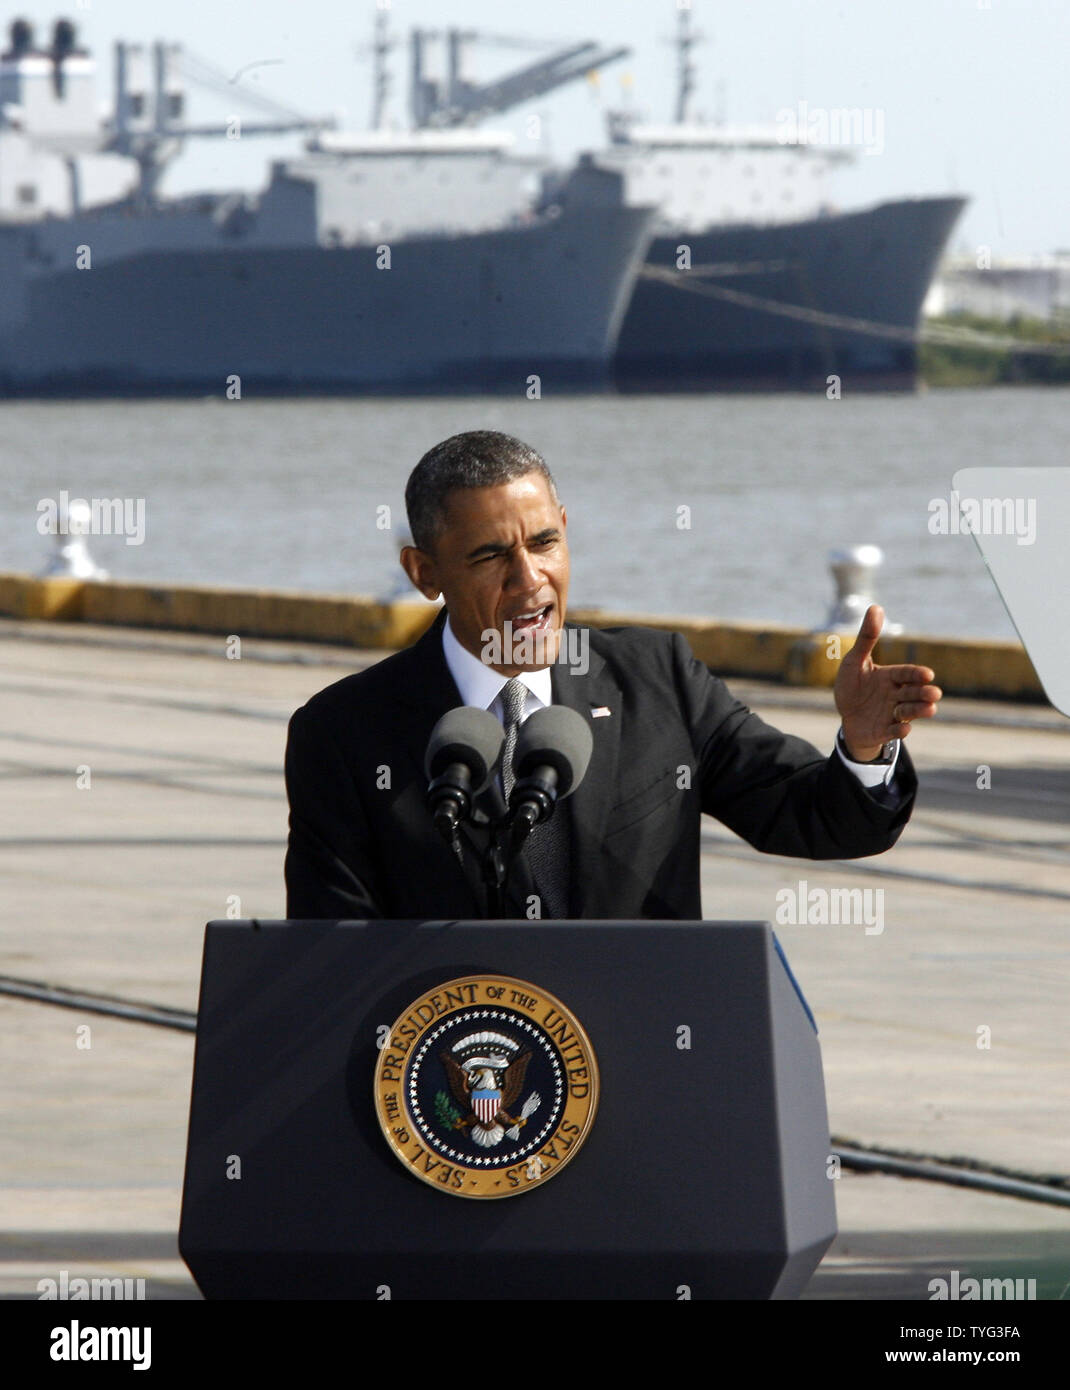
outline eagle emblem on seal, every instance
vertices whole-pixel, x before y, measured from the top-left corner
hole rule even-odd
[[[460,1110],[451,1105],[446,1092],[439,1092],[436,1102],[437,1118],[443,1127],[468,1133],[475,1144],[482,1148],[494,1148],[506,1137],[516,1141],[522,1128],[542,1103],[537,1091],[530,1092],[517,1114],[513,1113],[523,1087],[531,1052],[503,1033],[480,1031],[461,1038],[447,1051],[440,1054],[451,1094]]]

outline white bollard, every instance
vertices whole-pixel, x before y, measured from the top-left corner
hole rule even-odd
[[[39,573],[40,578],[76,578],[90,580],[102,580],[108,578],[108,572],[96,564],[89,553],[87,538],[90,530],[92,515],[90,506],[79,498],[70,504],[67,515],[67,527],[65,532],[57,528],[52,533],[56,541],[56,547],[48,561]]]
[[[880,602],[876,595],[876,575],[885,558],[878,545],[862,544],[830,550],[828,559],[835,586],[835,597],[823,627],[814,631],[849,631],[856,634],[869,605]],[[903,632],[902,624],[888,622],[887,616],[881,633],[891,636]]]

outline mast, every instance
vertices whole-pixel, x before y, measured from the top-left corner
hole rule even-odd
[[[377,9],[371,46],[373,61],[373,91],[370,129],[377,130],[382,128],[392,83],[388,62],[390,54],[397,42],[389,33],[389,14],[387,9]]]
[[[678,10],[678,32],[673,42],[677,52],[677,100],[675,114],[675,124],[684,124],[688,122],[690,99],[694,89],[695,68],[691,56],[693,47],[703,40],[703,36],[691,30],[691,11],[689,7]]]

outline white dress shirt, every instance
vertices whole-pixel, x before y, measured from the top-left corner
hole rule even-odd
[[[510,678],[493,669],[461,645],[453,633],[447,616],[443,629],[443,648],[446,661],[464,704],[490,710],[504,724],[504,709],[500,695]],[[534,710],[552,705],[551,670],[547,667],[541,670],[521,672],[517,678],[528,688],[522,719],[526,719]]]
[[[442,635],[444,656],[464,704],[489,710],[504,724],[504,710],[501,693],[510,678],[496,671],[462,646],[454,634],[447,616]],[[846,767],[868,788],[889,785],[898,759],[899,740],[895,740],[891,761],[886,764],[863,764],[849,759],[836,741],[836,749]],[[551,670],[547,667],[540,670],[521,672],[517,678],[528,687],[523,720],[537,709],[552,705]]]

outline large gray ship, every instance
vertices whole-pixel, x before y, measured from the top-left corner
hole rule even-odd
[[[657,203],[660,213],[646,263],[633,292],[616,350],[615,377],[621,389],[826,389],[835,377],[847,389],[910,389],[916,384],[918,335],[922,305],[965,199],[955,196],[899,198],[856,210],[839,211],[831,205],[827,186],[837,167],[878,152],[883,138],[883,113],[857,110],[784,110],[770,127],[740,128],[691,120],[689,107],[694,84],[690,13],[679,11],[677,107],[670,125],[644,125],[623,112],[610,116],[610,145],[592,157],[598,167],[621,175],[628,203]]]
[[[782,111],[770,125],[743,127],[694,119],[691,108],[696,79],[690,9],[679,9],[676,40],[678,92],[673,119],[661,125],[643,122],[634,109],[609,111],[607,144],[580,159],[589,174],[615,180],[625,203],[659,207],[654,236],[616,344],[615,381],[623,390],[825,388],[834,375],[854,389],[911,388],[916,382],[918,331],[923,301],[965,200],[959,196],[901,197],[854,210],[840,211],[832,202],[834,179],[841,168],[877,152],[883,137],[883,112],[803,107]],[[472,31],[450,30],[451,78],[440,91],[420,81],[419,49],[414,53],[414,116],[418,124],[440,129],[459,128],[482,114],[482,91],[454,78]],[[544,197],[554,203],[575,169],[547,175]]]
[[[837,168],[857,156],[868,135],[863,113],[835,112],[844,129],[812,133],[804,112],[764,130],[697,121],[688,109],[694,83],[688,10],[679,12],[679,96],[673,121],[656,127],[629,111],[610,112],[608,143],[561,170],[486,125],[489,119],[628,54],[591,43],[572,44],[486,83],[467,73],[473,30],[413,31],[410,43],[411,129],[392,129],[383,121],[389,48],[386,12],[377,12],[372,121],[365,132],[340,131],[277,109],[271,121],[244,122],[242,136],[305,129],[305,153],[276,163],[259,197],[224,192],[171,200],[160,193],[163,172],[187,139],[232,133],[185,121],[185,65],[178,45],[117,45],[115,111],[102,125],[93,96],[93,62],[61,20],[46,49],[17,21],[0,69],[0,393],[216,392],[233,382],[257,391],[443,392],[456,390],[813,388],[838,376],[849,388],[908,388],[915,384],[920,307],[964,200],[958,197],[900,198],[847,212],[833,208],[830,187]],[[430,51],[445,59],[433,75]]]
[[[160,192],[162,170],[190,136],[226,136],[227,130],[186,124],[182,50],[176,45],[117,45],[115,112],[102,124],[97,110],[93,62],[67,21],[57,21],[48,47],[37,47],[30,25],[16,20],[0,70],[0,391],[9,395],[337,391],[396,392],[597,387],[606,384],[615,341],[650,234],[654,210],[603,196],[604,180],[582,170],[562,183],[553,202],[535,208],[538,169],[510,151],[508,138],[477,130],[373,131],[350,137],[295,118],[244,124],[241,136],[310,127],[309,151],[303,158],[275,163],[261,195],[217,194],[165,199]],[[521,86],[532,95],[581,74],[600,56],[591,44],[580,55],[535,65]]]

